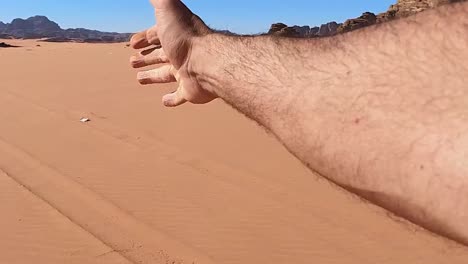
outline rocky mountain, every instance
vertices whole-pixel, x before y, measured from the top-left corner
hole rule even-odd
[[[355,30],[372,25],[377,23],[377,16],[373,13],[369,12],[365,12],[359,17],[354,19],[350,19],[346,21],[337,29],[337,33],[343,33]]]
[[[328,36],[336,34],[337,30],[341,25],[335,22],[329,22],[331,23],[324,24],[319,27],[301,26],[297,26],[297,25],[290,27],[285,24],[281,23],[277,23],[272,25],[268,33],[269,34],[292,37],[307,37],[305,38],[323,37]]]
[[[302,37],[307,38],[331,36],[337,34],[348,32],[368,26],[399,18],[406,17],[423,11],[428,9],[437,7],[445,4],[464,1],[465,0],[398,0],[396,4],[392,5],[387,12],[376,15],[373,13],[368,12],[364,13],[358,18],[350,19],[340,24],[333,22],[325,24],[319,27],[299,26],[288,26],[282,23],[277,23],[272,25],[268,34],[291,37]]]
[[[46,38],[45,41],[64,42],[72,41],[77,42],[92,42],[101,43],[123,42],[128,41],[131,34],[126,34],[110,32],[104,32],[80,28],[74,29],[62,29],[57,23],[50,20],[44,16],[35,16],[27,19],[15,19],[10,23],[6,23],[0,22],[0,37],[5,38],[36,39]]]
[[[462,0],[398,0],[396,4],[392,5],[387,12],[378,15],[379,22],[382,22],[396,18],[400,18],[409,16],[413,14],[421,12],[428,9],[437,7],[446,4],[464,1]]]

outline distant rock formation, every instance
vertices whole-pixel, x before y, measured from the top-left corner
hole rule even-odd
[[[268,30],[268,34],[276,34],[285,28],[288,27],[286,24],[282,23],[274,23],[276,24],[272,24],[269,31]]]
[[[234,33],[228,30],[218,30],[214,29],[213,31],[216,33],[227,35],[234,36],[239,36],[239,34]]]
[[[6,28],[5,28],[3,33],[9,34],[13,36],[19,36],[25,38],[47,37],[51,36],[60,32],[61,30],[60,26],[56,23],[51,21],[46,17],[42,16],[34,16],[36,17],[31,17],[25,20],[18,18],[13,20],[10,24],[6,24]]]
[[[387,21],[396,18],[401,18],[409,16],[423,11],[428,9],[437,7],[445,4],[459,2],[464,0],[398,0],[396,4],[391,6],[387,12],[378,15],[378,21],[381,22]]]
[[[272,25],[268,33],[274,35],[288,37],[303,37],[310,38],[330,36],[336,34],[338,28],[341,24],[334,22],[329,22],[331,23],[324,24],[319,27],[301,26],[294,26],[290,27],[285,24],[281,23],[277,23]]]
[[[106,43],[121,42],[126,42],[130,38],[131,34],[125,34],[110,32],[103,32],[81,28],[73,29],[63,29],[56,23],[43,16],[35,16],[27,19],[15,19],[10,23],[6,23],[0,22],[0,37],[5,38],[34,39],[40,39],[45,38],[45,41],[62,42],[74,41],[75,42]]]
[[[335,22],[331,22],[326,24],[321,25],[317,34],[319,37],[323,37],[328,36],[335,35],[337,32],[338,27],[342,25]]]
[[[289,37],[296,37],[309,38],[333,36],[334,35],[344,33],[391,20],[406,17],[421,12],[428,9],[437,7],[445,4],[465,1],[463,0],[397,0],[396,4],[391,6],[387,12],[378,15],[368,12],[363,13],[360,17],[348,20],[341,24],[334,22],[324,24],[319,27],[301,26],[295,26],[289,27],[288,25],[281,23],[277,23],[272,25],[268,33],[273,35]]]
[[[343,33],[358,29],[372,25],[376,24],[377,22],[377,16],[374,14],[369,12],[365,12],[359,17],[355,19],[350,19],[346,21],[337,29],[338,34],[339,33]]]
[[[272,25],[268,33],[269,34],[281,36],[294,37],[299,37],[300,35],[300,33],[292,27],[288,27],[286,24],[282,23],[277,23]]]

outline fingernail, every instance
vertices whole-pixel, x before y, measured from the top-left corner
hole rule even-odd
[[[163,105],[167,107],[171,107],[172,105],[172,99],[170,95],[167,95],[163,96]]]
[[[135,56],[133,56],[130,61],[132,66],[137,67],[143,63],[143,60],[142,59]]]
[[[151,83],[146,73],[147,72],[141,72],[137,73],[137,79],[139,83],[144,85],[145,84],[149,84]]]

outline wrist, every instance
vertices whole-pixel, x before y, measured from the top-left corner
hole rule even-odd
[[[219,88],[222,85],[219,77],[222,76],[222,72],[225,67],[226,60],[225,57],[229,52],[227,47],[218,48],[217,45],[223,43],[223,39],[229,37],[215,33],[211,33],[201,36],[197,36],[192,39],[192,45],[188,68],[189,75],[197,81],[203,89],[220,96]]]

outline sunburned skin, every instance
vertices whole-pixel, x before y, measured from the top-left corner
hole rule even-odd
[[[203,105],[219,97],[273,133],[292,153],[312,170],[340,186],[360,196],[436,233],[468,245],[468,127],[468,3],[452,4],[408,18],[329,38],[319,39],[292,39],[267,36],[259,37],[226,36],[212,31],[179,0],[152,0],[159,25],[132,37],[132,46],[136,49],[150,49],[131,58],[132,65],[137,68],[165,63],[162,67],[138,73],[138,79],[143,85],[178,81],[179,87],[176,92],[163,96],[164,106],[173,107],[189,102]]]

